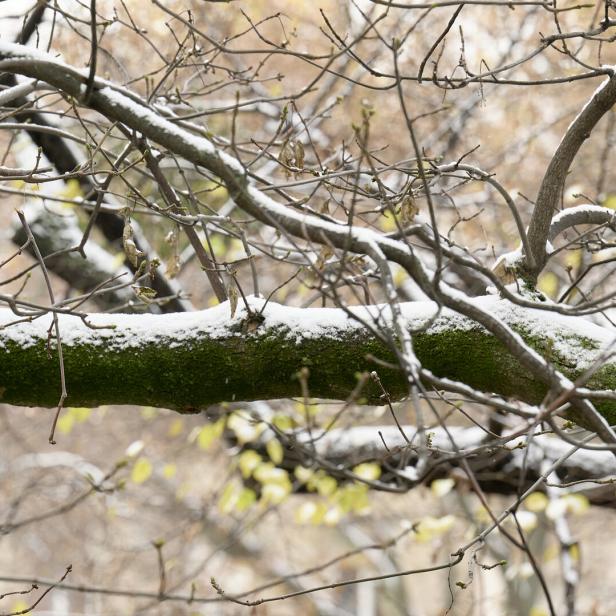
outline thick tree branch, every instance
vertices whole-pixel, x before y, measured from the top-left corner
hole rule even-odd
[[[408,393],[407,381],[400,370],[381,368],[371,358],[393,361],[392,352],[366,328],[341,309],[300,309],[268,304],[262,316],[258,312],[264,301],[252,298],[250,314],[242,307],[232,319],[228,303],[202,312],[182,315],[91,315],[86,319],[97,328],[89,328],[79,317],[60,315],[69,406],[91,406],[110,403],[151,405],[189,412],[217,402],[285,398],[302,394],[297,372],[307,366],[309,392],[312,397],[346,399],[357,383],[357,375],[363,371],[377,369],[387,391],[397,400]],[[537,375],[527,370],[491,335],[471,321],[444,310],[428,330],[414,334],[414,349],[423,366],[437,375],[462,382],[478,389],[538,404],[547,390]],[[54,406],[58,394],[57,362],[48,333],[50,315],[0,328],[0,384],[3,402],[21,405]],[[612,337],[604,329],[576,319],[512,308],[506,301],[487,298],[480,302],[519,333],[528,344],[545,355],[571,379],[579,377],[609,345]],[[411,328],[420,328],[435,314],[436,305],[430,302],[401,304],[403,317]],[[588,383],[588,388],[616,389],[616,362],[605,362]],[[354,314],[363,321],[377,321],[379,329],[388,326],[385,306],[353,308]],[[378,402],[381,391],[368,384],[360,394],[367,403]],[[600,407],[606,418],[616,419],[616,401],[603,400]],[[3,310],[0,323],[7,325],[17,319],[9,310]]]
[[[396,426],[365,426],[332,430],[315,443],[315,454],[335,468],[351,468],[360,463],[369,462],[378,464],[381,468],[380,480],[411,489],[419,483],[429,484],[433,480],[445,477],[454,477],[463,484],[467,480],[459,465],[463,459],[469,464],[479,484],[485,492],[513,494],[532,485],[542,474],[542,466],[546,461],[554,462],[571,449],[571,445],[549,435],[538,435],[529,440],[526,436],[513,439],[495,439],[479,427],[449,426],[446,430],[439,427],[430,429],[431,436],[428,463],[420,472],[418,468],[421,446],[415,426],[403,426],[404,435],[413,443],[410,447]],[[563,484],[572,484],[572,491],[583,494],[594,504],[612,507],[616,506],[613,487],[616,473],[616,462],[609,452],[579,450],[564,461],[557,473]],[[285,449],[285,458],[282,465],[292,469],[298,464],[310,467],[311,446],[300,448]]]
[[[543,390],[566,399],[573,385],[565,376],[566,370],[555,371],[554,366],[539,354],[502,320],[444,283],[434,284],[429,272],[407,243],[388,239],[370,230],[325,221],[280,204],[268,197],[248,182],[243,165],[236,159],[223,152],[207,139],[195,136],[155,111],[136,95],[98,79],[87,104],[111,120],[122,123],[189,161],[204,167],[220,178],[239,207],[259,220],[292,235],[360,254],[382,254],[385,258],[401,265],[428,296],[488,330],[520,363],[526,371],[543,383]],[[0,48],[0,70],[5,70],[47,82],[66,94],[78,100],[82,100],[86,77],[83,73],[69,66],[56,62],[51,56],[19,45],[3,44]],[[616,442],[616,436],[586,400],[574,398],[577,418],[598,433],[605,442]],[[602,92],[616,96],[616,78],[612,78],[596,95],[603,101]]]
[[[546,258],[546,245],[550,232],[550,224],[559,207],[567,176],[571,165],[580,148],[598,122],[612,107],[616,102],[616,75],[612,74],[608,79],[604,81],[568,128],[553,156],[544,175],[538,194],[528,230],[528,237],[535,266],[529,269],[530,276],[535,279],[545,264]]]
[[[93,300],[102,311],[125,305],[132,301],[140,304],[129,286],[109,290],[111,286],[126,285],[132,281],[133,276],[127,269],[115,267],[116,260],[114,255],[93,243],[88,244],[86,251],[88,258],[84,259],[74,248],[79,245],[83,234],[77,223],[76,217],[67,212],[60,216],[46,208],[40,207],[28,207],[25,212],[29,224],[41,254],[46,258],[47,269],[64,280],[73,288],[85,293],[101,288],[108,288],[106,292],[94,295]],[[27,238],[22,225],[14,225],[12,241],[19,246],[26,244]],[[28,244],[26,250],[33,255],[33,248]],[[115,279],[115,285],[108,284],[111,279]],[[124,312],[131,311],[125,308]]]
[[[612,209],[600,206],[590,204],[586,204],[566,209],[558,213],[551,221],[548,238],[550,243],[563,232],[568,229],[574,226],[591,224],[596,225],[609,225],[613,228],[616,222],[616,212]]]

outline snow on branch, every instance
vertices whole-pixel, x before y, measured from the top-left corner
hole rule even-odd
[[[190,412],[217,402],[285,398],[301,394],[298,372],[307,367],[310,396],[345,400],[356,385],[359,372],[378,370],[383,384],[394,400],[407,395],[406,381],[400,370],[379,366],[373,359],[392,362],[392,351],[359,320],[387,328],[390,311],[386,306],[362,306],[346,310],[331,308],[302,309],[283,306],[252,297],[232,318],[228,302],[204,311],[171,315],[116,315],[98,314],[78,316],[59,313],[70,406],[93,406],[106,403],[151,405]],[[441,377],[463,382],[474,388],[533,403],[539,402],[547,390],[537,375],[525,369],[494,337],[471,320],[444,309],[425,331],[419,331],[435,315],[436,305],[430,301],[400,304],[402,320],[413,334],[414,348],[423,367]],[[48,333],[51,315],[31,316],[20,306],[20,318],[7,309],[0,312],[0,385],[3,402],[31,406],[53,406],[57,400],[57,362]],[[531,311],[492,297],[475,300],[516,330],[528,345],[545,354],[571,379],[577,378],[611,347],[612,337],[606,329],[574,318]],[[616,364],[607,360],[587,384],[588,388],[603,389],[616,387]],[[368,384],[361,395],[368,404],[378,401],[381,391]],[[606,399],[601,409],[608,416],[616,404]]]
[[[536,265],[531,273],[536,277],[544,266],[546,258],[546,243],[549,238],[552,219],[558,209],[569,170],[579,150],[601,118],[616,104],[616,74],[611,69],[608,78],[603,81],[592,96],[567,129],[546,170],[539,190],[528,230],[528,238]]]
[[[336,429],[328,432],[314,444],[316,455],[333,466],[340,465],[347,468],[361,463],[370,462],[381,465],[381,481],[411,489],[419,483],[428,484],[438,478],[452,477],[462,482],[467,481],[459,465],[463,459],[469,464],[478,483],[488,492],[515,493],[520,489],[520,480],[525,489],[534,483],[542,473],[542,465],[546,462],[553,463],[572,451],[571,445],[549,435],[536,435],[529,439],[525,436],[511,439],[505,436],[500,439],[495,438],[479,427],[449,426],[446,430],[440,427],[430,429],[428,465],[419,471],[418,467],[423,446],[414,426],[363,426],[354,428]],[[616,474],[616,461],[610,452],[577,450],[563,460],[558,473],[562,484],[569,484],[565,490],[583,494],[596,504],[614,507],[613,484]],[[295,447],[285,452],[288,464],[307,463],[302,458],[302,448]],[[306,446],[305,452],[308,456],[312,448]]]
[[[534,387],[531,397],[547,390],[557,395],[567,395],[574,385],[566,374],[573,373],[569,367],[554,360],[549,352],[542,354],[535,349],[542,345],[532,344],[495,313],[439,280],[438,283],[406,241],[388,238],[369,229],[327,221],[272,200],[250,182],[240,161],[225,153],[207,138],[195,135],[177,124],[182,119],[165,117],[131,92],[98,78],[86,104],[110,119],[121,123],[196,165],[202,166],[221,179],[238,207],[262,222],[295,236],[358,254],[381,254],[388,260],[400,264],[425,293],[440,304],[476,323],[474,328],[487,330],[496,344],[508,351],[526,374],[530,374]],[[0,44],[0,69],[43,81],[83,103],[87,78],[83,72],[57,61],[49,55],[18,45]],[[596,431],[606,442],[616,442],[616,436],[587,401],[575,398],[572,403],[577,407],[577,416]],[[602,110],[616,95],[616,78],[611,78],[596,96]],[[584,111],[574,123],[575,133],[582,126],[590,130]],[[455,376],[465,383],[477,382],[472,373]],[[587,105],[587,111],[596,119],[592,112],[596,107],[595,103]],[[491,372],[482,366],[476,370],[484,375]],[[529,241],[534,244],[529,230]],[[510,393],[514,394],[520,389],[513,389]]]

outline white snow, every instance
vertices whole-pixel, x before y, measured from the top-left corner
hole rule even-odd
[[[18,44],[4,41],[0,41],[0,55],[5,55],[17,59],[32,59],[61,64],[57,57],[33,47]]]
[[[217,156],[229,167],[238,173],[244,174],[244,168],[238,160],[217,149],[210,141],[203,137],[196,136],[170,121],[164,118],[144,104],[138,102],[126,94],[121,93],[117,86],[106,86],[97,92],[106,97],[112,106],[128,110],[139,117],[144,117],[153,126],[162,131],[179,137],[192,147],[208,156]]]
[[[162,315],[90,314],[87,321],[102,329],[90,329],[78,316],[60,315],[60,329],[64,345],[91,344],[109,347],[114,349],[131,348],[136,349],[149,344],[167,345],[172,348],[203,339],[221,339],[238,336],[247,337],[263,334],[266,330],[283,336],[292,343],[299,344],[304,340],[329,338],[336,339],[355,333],[364,333],[363,325],[339,308],[295,308],[269,302],[263,314],[265,321],[252,332],[242,331],[241,327],[247,315],[245,307],[240,304],[235,315],[231,319],[229,303],[225,302],[213,308],[199,312]],[[507,301],[491,296],[473,299],[479,307],[512,326],[523,329],[532,336],[553,339],[553,347],[567,362],[581,370],[591,365],[599,353],[613,344],[613,334],[608,330],[577,317],[569,317],[553,313],[517,307]],[[0,348],[12,342],[22,347],[29,347],[47,339],[52,316],[46,314],[30,323],[13,323],[19,318],[7,308],[0,311]],[[419,328],[434,316],[438,307],[432,302],[410,302],[400,304],[402,318],[410,328]],[[435,333],[451,330],[481,329],[477,323],[444,308],[428,331]],[[352,307],[348,309],[358,318],[373,323],[377,318],[381,326],[386,314],[390,314],[388,305]],[[248,301],[254,313],[263,308],[265,299],[249,296]],[[589,348],[583,348],[576,340],[581,336],[587,339]]]

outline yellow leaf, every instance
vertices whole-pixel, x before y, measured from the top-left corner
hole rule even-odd
[[[353,473],[362,479],[369,481],[374,481],[378,480],[381,474],[381,469],[379,465],[375,463],[363,463],[358,465],[353,469]]]
[[[338,507],[330,507],[323,518],[323,523],[330,526],[334,526],[338,524],[342,518],[343,514],[342,510]]]
[[[492,519],[488,511],[482,506],[478,506],[474,512],[476,521],[481,524],[486,524],[490,523]]]
[[[587,497],[581,494],[566,494],[561,498],[565,501],[567,508],[567,512],[576,515],[582,515],[586,513],[590,508],[590,504]]]
[[[291,491],[291,485],[284,485],[280,483],[267,483],[262,487],[261,500],[262,504],[279,504],[285,500]]]
[[[320,410],[320,406],[316,403],[310,402],[306,405],[305,403],[301,402],[296,402],[294,405],[296,411],[301,417],[305,417],[307,413],[308,417],[314,417],[318,414]]]
[[[301,466],[297,466],[294,470],[294,474],[297,480],[302,483],[306,483],[314,476],[314,471],[305,467]]]
[[[368,485],[355,483],[349,484],[338,490],[335,496],[337,500],[339,508],[344,512],[348,512],[352,511],[356,513],[364,514],[370,512],[370,505],[368,495]]]
[[[75,421],[74,417],[68,412],[63,412],[65,413],[61,413],[56,426],[58,431],[63,434],[68,434],[72,431]]]
[[[612,209],[616,209],[616,194],[608,194],[602,203],[603,206]]]
[[[440,518],[436,518],[431,516],[427,516],[418,523],[415,535],[416,540],[420,542],[427,542],[445,533],[451,529],[455,522],[455,517],[452,515],[448,515]]]
[[[240,454],[238,461],[239,468],[241,473],[244,478],[250,477],[255,470],[262,462],[262,457],[257,452],[250,450],[246,450]]]
[[[219,508],[222,513],[230,513],[235,507],[242,489],[240,485],[236,481],[232,481],[225,486],[218,503]]]
[[[111,263],[111,266],[113,270],[118,269],[123,266],[123,265],[125,261],[125,254],[121,252],[115,254]]]
[[[549,502],[549,501],[546,495],[540,492],[533,492],[525,499],[524,504],[525,508],[529,511],[534,512],[540,512],[545,510]]]
[[[224,256],[226,260],[226,254],[227,252],[225,238],[220,235],[221,234],[213,233],[210,236],[210,242],[212,249],[213,254],[219,259],[220,259]],[[207,246],[204,247],[207,249]]]
[[[233,413],[229,418],[227,424],[228,428],[232,430],[240,443],[247,443],[256,440],[265,428],[264,424],[259,424],[238,413]]]
[[[83,192],[79,182],[76,178],[67,180],[64,188],[59,195],[67,199],[74,200],[83,197]]]
[[[257,498],[256,494],[253,490],[248,488],[244,488],[239,494],[236,501],[235,508],[240,513],[244,511],[250,507],[256,502]]]
[[[216,423],[204,425],[199,431],[197,438],[197,442],[199,447],[205,450],[209,449],[215,440],[222,435],[224,428],[224,419],[220,419]]]
[[[582,250],[567,250],[564,261],[567,266],[573,267],[577,267],[581,264],[582,260]]]
[[[546,295],[551,298],[555,298],[559,288],[559,281],[557,276],[552,272],[546,272],[541,274],[538,280],[538,289]]]
[[[184,420],[181,418],[177,418],[172,421],[169,427],[168,432],[168,436],[172,437],[176,437],[180,435],[184,428]]]
[[[148,458],[144,457],[141,457],[136,460],[131,473],[131,479],[134,483],[139,484],[143,483],[151,476],[153,468],[152,464]]]
[[[92,410],[91,408],[79,407],[71,407],[67,409],[77,423],[82,423],[86,421],[90,417]]]
[[[394,231],[398,229],[394,215],[389,211],[384,211],[381,218],[379,220],[381,230],[387,233]]]
[[[153,407],[146,406],[141,408],[141,416],[146,420],[150,420],[154,418],[158,413],[158,409],[153,408]]]
[[[263,484],[277,484],[287,486],[292,486],[287,471],[283,469],[277,468],[270,462],[265,462],[261,464],[254,470],[253,475],[256,480]]]
[[[272,423],[278,430],[283,431],[291,430],[295,424],[291,417],[287,415],[277,414],[272,418]]]
[[[271,438],[266,444],[266,450],[270,459],[271,459],[274,464],[279,465],[283,460],[284,456],[284,452],[281,442],[276,438]]]
[[[517,521],[522,530],[529,532],[533,530],[537,527],[538,523],[537,515],[531,511],[519,510],[516,514]]]
[[[394,270],[393,281],[396,286],[401,286],[404,281],[409,277],[406,271],[400,267],[396,267]]]
[[[434,496],[440,498],[444,496],[450,492],[455,485],[455,481],[449,477],[444,479],[439,479],[435,480],[431,483],[430,488]]]
[[[10,611],[13,613],[26,612],[30,607],[31,606],[22,599],[17,599],[19,600],[14,601],[12,605],[12,607]]]
[[[177,471],[177,467],[176,465],[172,463],[167,463],[163,468],[162,472],[163,476],[167,479],[171,479],[176,475]]]
[[[283,88],[281,83],[277,82],[274,82],[269,85],[270,95],[274,97],[278,97],[282,95],[283,91]]]
[[[552,543],[543,551],[543,558],[544,562],[548,562],[555,559],[560,555],[560,551],[559,547],[556,543]]]
[[[333,477],[326,475],[321,475],[317,477],[313,484],[317,491],[321,496],[330,496],[337,490],[338,486],[337,481]]]
[[[317,512],[317,504],[312,501],[307,501],[303,503],[296,509],[294,514],[295,522],[299,524],[305,524],[311,521]]]

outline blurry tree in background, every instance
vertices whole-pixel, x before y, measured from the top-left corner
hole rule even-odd
[[[0,192],[3,196],[0,274],[0,422],[0,614],[423,614],[611,614],[616,608],[613,584],[603,575],[614,556],[616,452],[615,266],[616,193],[613,161],[616,91],[616,12],[610,1],[585,4],[563,0],[479,0],[432,3],[362,0],[312,2],[168,0],[56,0],[25,3],[0,2]]]

